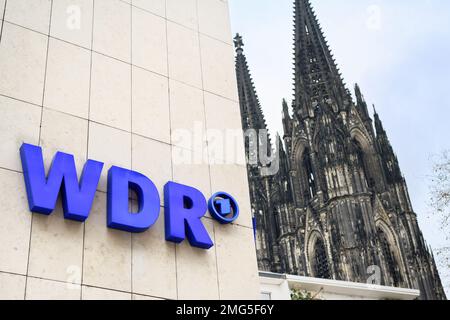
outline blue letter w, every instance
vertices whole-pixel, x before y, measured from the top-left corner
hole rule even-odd
[[[40,147],[27,144],[21,146],[20,152],[30,211],[47,215],[51,214],[55,208],[57,199],[60,191],[62,191],[62,200],[64,212],[64,218],[84,222],[88,217],[90,212],[101,173],[103,167],[103,163],[90,160],[87,161],[84,167],[80,184],[78,181],[74,158],[73,155],[57,152],[54,158],[46,179],[42,150]]]

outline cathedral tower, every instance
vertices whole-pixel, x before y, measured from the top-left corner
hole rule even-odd
[[[269,177],[260,174],[260,167],[249,166],[249,177],[253,207],[257,228],[257,241],[259,266],[262,270],[308,276],[366,283],[375,275],[380,274],[379,282],[384,285],[420,289],[423,299],[446,299],[433,257],[424,240],[411,204],[406,183],[400,169],[399,163],[379,116],[375,111],[373,123],[359,85],[355,86],[355,102],[343,80],[311,5],[308,0],[296,0],[294,14],[294,97],[290,111],[287,103],[283,101],[282,107],[284,135],[279,147],[280,169],[276,174]],[[236,67],[244,129],[266,129],[266,125],[243,51],[241,36],[236,37]]]

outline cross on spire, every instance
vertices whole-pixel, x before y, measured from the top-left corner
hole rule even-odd
[[[235,44],[236,51],[241,51],[242,53],[244,44],[242,37],[239,33],[237,33],[234,39],[234,46]]]

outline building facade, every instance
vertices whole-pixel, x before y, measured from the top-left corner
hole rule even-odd
[[[0,299],[259,299],[259,282],[245,162],[222,159],[223,154],[210,152],[212,147],[220,148],[224,142],[202,140],[194,146],[186,137],[197,128],[204,130],[241,130],[240,115],[233,59],[233,47],[227,0],[0,0]],[[85,223],[64,219],[61,199],[50,216],[30,212],[19,149],[23,143],[42,147],[46,172],[49,168],[57,150],[73,155],[79,176],[87,159],[102,161],[104,166],[90,214]],[[165,240],[164,224],[165,208],[163,187],[169,180],[198,189],[207,198],[219,191],[229,192],[240,203],[240,217],[233,224],[222,225],[207,215],[201,220],[214,244],[209,250],[194,248],[187,241],[177,244]],[[107,171],[113,165],[143,173],[155,183],[161,198],[159,219],[150,229],[140,234],[107,228]],[[244,158],[244,146],[237,145],[237,155]],[[137,198],[131,197],[130,206],[136,206]]]
[[[422,299],[446,299],[432,253],[428,247],[419,228],[416,214],[412,207],[405,179],[380,118],[376,111],[372,120],[360,88],[355,86],[356,102],[345,86],[309,0],[295,0],[294,5],[294,80],[294,99],[290,110],[285,100],[282,105],[284,137],[278,137],[279,171],[274,175],[266,175],[261,165],[247,164],[252,206],[257,228],[257,250],[259,269],[264,271],[364,283],[375,283],[390,286],[420,289]],[[242,37],[235,37],[238,89],[244,129],[267,129],[243,49]]]
[[[420,295],[420,291],[416,289],[400,288],[391,287],[376,285],[368,285],[363,283],[349,282],[336,280],[316,278],[294,275],[279,274],[268,272],[260,272],[262,298],[266,300],[364,300],[414,300],[418,299]]]

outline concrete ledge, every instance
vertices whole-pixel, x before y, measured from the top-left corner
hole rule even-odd
[[[267,293],[267,287],[273,286],[274,290],[280,291],[284,282],[288,284],[288,289],[304,290],[316,294],[320,294],[320,297],[326,300],[382,300],[386,299],[397,300],[412,300],[416,299],[421,295],[419,290],[400,288],[343,281],[323,279],[265,272],[260,272],[260,281]],[[287,297],[286,293],[276,295]]]

